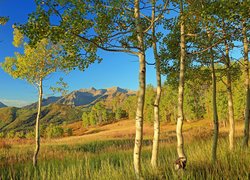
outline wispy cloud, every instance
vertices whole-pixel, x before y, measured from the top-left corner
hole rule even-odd
[[[8,106],[21,107],[28,105],[32,103],[31,101],[19,100],[5,99],[0,99],[0,103],[1,102]]]

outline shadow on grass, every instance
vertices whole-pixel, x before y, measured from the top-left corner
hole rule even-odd
[[[118,149],[125,150],[132,149],[134,146],[134,140],[132,139],[122,139],[120,140],[114,140],[100,141],[96,141],[84,144],[80,144],[72,146],[68,145],[60,145],[56,148],[63,150],[63,151],[78,152],[85,152],[94,153],[106,151],[110,149]],[[148,146],[152,144],[151,140],[143,140],[143,146]]]
[[[109,130],[110,129],[94,129],[96,130],[91,130],[84,133],[83,134],[83,135],[87,135],[101,132]]]

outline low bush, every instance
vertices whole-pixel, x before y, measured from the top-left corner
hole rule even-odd
[[[35,137],[35,135],[34,131],[30,131],[26,133],[25,136],[27,139],[31,139]]]
[[[46,137],[49,138],[55,138],[62,137],[64,133],[64,131],[62,127],[58,126],[51,125],[47,127],[46,130]]]
[[[0,132],[0,138],[5,138],[5,136],[4,132]]]
[[[7,131],[6,138],[7,138],[11,139],[15,137],[15,132],[16,131],[12,130],[8,132]]]
[[[22,131],[18,131],[20,132],[16,132],[15,135],[16,138],[25,138],[26,137],[24,132]]]
[[[73,131],[72,128],[66,128],[65,131],[67,135],[68,136],[72,136],[73,135]]]

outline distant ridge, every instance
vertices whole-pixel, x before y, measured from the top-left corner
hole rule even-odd
[[[111,101],[114,97],[119,96],[123,99],[127,97],[132,95],[136,95],[136,91],[128,90],[130,89],[125,89],[118,87],[112,87],[104,89],[97,89],[93,87],[89,87],[91,88],[85,88],[73,91],[63,97],[61,96],[58,97],[52,96],[42,100],[42,105],[45,106],[55,103],[56,104],[60,104],[74,106],[81,106],[88,107],[93,105],[99,101],[102,100],[107,101]],[[37,102],[24,107],[25,108],[35,108],[37,107],[37,103]]]
[[[127,97],[131,96],[136,95],[136,92],[118,87],[113,87],[105,89],[96,89],[92,87],[87,89],[80,89],[72,92],[63,97],[56,97],[54,96],[43,99],[42,104],[43,106],[41,111],[40,122],[45,128],[49,123],[58,125],[64,123],[62,122],[69,123],[75,122],[81,120],[82,114],[85,109],[94,105],[100,101],[104,101],[106,108],[111,109],[114,103],[118,101],[123,102]],[[0,131],[7,132],[11,130],[20,131],[28,131],[33,130],[37,113],[37,102],[21,108],[12,107],[0,108]]]
[[[5,103],[0,102],[0,108],[7,107],[7,105],[3,104]]]
[[[109,101],[116,96],[120,96],[127,97],[131,95],[135,95],[136,93],[137,92],[117,87],[113,87],[105,89],[96,89],[92,87],[88,89],[82,89],[74,91],[63,97],[56,102],[56,103],[69,105],[76,106],[88,106],[92,105],[101,100]]]
[[[46,106],[50,104],[54,103],[60,99],[61,97],[52,96],[47,98],[46,98],[42,100],[42,106]],[[29,105],[23,107],[25,108],[36,108],[37,106],[37,102],[33,103]]]

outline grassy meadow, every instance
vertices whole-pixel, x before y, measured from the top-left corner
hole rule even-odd
[[[122,179],[126,180],[131,179],[135,179],[133,167],[133,148],[134,140],[125,136],[127,130],[125,128],[123,137],[116,138],[107,136],[114,129],[109,127],[116,127],[124,128],[122,124],[129,124],[133,121],[125,121],[112,125],[108,125],[104,127],[99,127],[91,134],[76,136],[53,140],[43,140],[38,160],[38,168],[34,169],[32,165],[32,158],[34,146],[32,140],[11,140],[2,140],[0,144],[0,179],[59,179],[95,179]],[[148,131],[150,124],[145,124],[145,137],[142,158],[142,163],[143,175],[145,179],[241,179],[248,179],[250,171],[250,153],[249,149],[241,149],[241,138],[236,139],[237,144],[235,149],[232,153],[228,150],[228,141],[222,127],[218,147],[218,163],[212,164],[210,159],[211,151],[211,134],[201,130],[201,125],[205,123],[197,122],[188,124],[184,125],[184,132],[189,135],[185,144],[188,163],[185,172],[176,172],[173,167],[173,163],[177,157],[175,145],[175,139],[170,140],[166,138],[171,135],[173,124],[167,124],[163,125],[159,156],[159,170],[155,171],[150,167],[151,148],[150,131]],[[99,129],[106,129],[106,132],[98,130]]]

